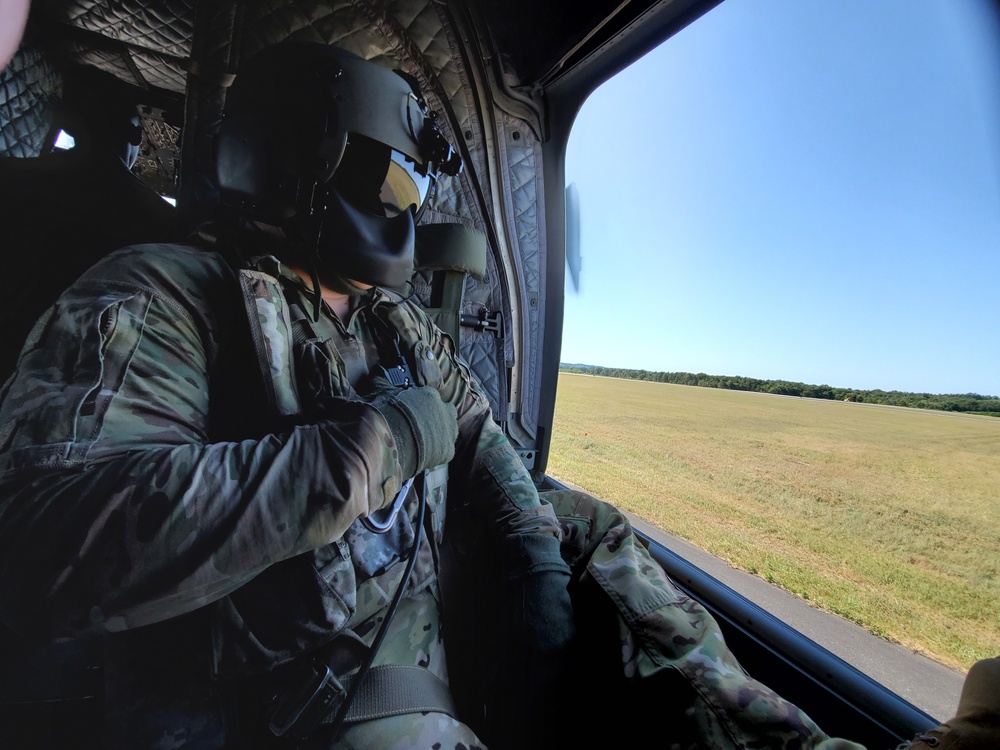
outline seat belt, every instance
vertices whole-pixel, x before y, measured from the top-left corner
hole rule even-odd
[[[368,674],[354,698],[344,720],[345,724],[354,723],[409,713],[428,712],[441,712],[457,718],[458,714],[448,685],[428,669],[419,666],[397,665],[379,665],[369,669]],[[350,688],[353,675],[341,680],[345,690]],[[332,713],[323,723],[333,723]]]
[[[414,268],[418,271],[433,271],[430,305],[424,310],[440,329],[449,335],[458,347],[461,327],[466,275],[471,275],[481,281],[485,279],[487,267],[487,242],[484,234],[455,223],[421,224],[416,229]]]
[[[409,713],[440,712],[457,719],[458,712],[448,685],[426,668],[409,665],[378,665],[368,669],[341,722],[345,725]],[[318,727],[333,725],[337,720],[340,706],[356,678],[356,673],[339,679],[330,667],[316,659],[311,665],[313,679],[303,683],[300,690],[283,695],[269,717],[270,730],[277,736],[308,739]]]

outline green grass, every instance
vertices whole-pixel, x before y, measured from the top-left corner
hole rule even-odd
[[[967,668],[975,660],[1000,653],[1000,420],[983,417],[565,374],[560,379],[548,473],[574,483],[711,552],[873,632],[954,667]]]

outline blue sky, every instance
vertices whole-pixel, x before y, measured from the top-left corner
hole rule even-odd
[[[855,388],[1000,395],[1000,33],[989,3],[955,0],[728,0],[596,91],[579,114],[569,143],[566,180],[580,191],[582,276],[578,293],[568,286],[561,361],[635,368],[771,378]]]

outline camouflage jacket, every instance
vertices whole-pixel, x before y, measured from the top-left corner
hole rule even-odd
[[[0,400],[0,618],[24,634],[68,635],[119,631],[168,620],[192,611],[211,612],[216,671],[255,671],[314,648],[383,607],[404,567],[397,564],[412,540],[413,499],[389,534],[375,536],[357,521],[391,501],[403,482],[389,425],[356,389],[378,357],[381,336],[396,337],[420,385],[430,385],[458,409],[459,437],[450,483],[461,482],[465,501],[500,550],[523,550],[509,561],[509,576],[565,568],[558,552],[558,525],[490,413],[486,400],[447,336],[434,327],[416,304],[375,289],[344,323],[328,312],[312,322],[312,300],[298,277],[266,256],[240,272],[215,252],[179,245],[146,245],[121,249],[93,267],[68,289],[36,325]],[[431,472],[432,543],[443,528],[445,470]],[[436,555],[422,548],[411,587],[429,587],[435,578]],[[511,535],[532,543],[508,545]]]

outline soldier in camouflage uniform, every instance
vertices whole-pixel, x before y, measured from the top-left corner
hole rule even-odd
[[[393,96],[385,108],[407,115],[393,134],[377,122],[371,135],[391,139],[404,154],[395,161],[372,139],[357,138],[340,158],[337,186],[323,200],[341,202],[322,217],[332,243],[370,229],[381,247],[365,247],[363,236],[329,265],[302,241],[313,227],[283,226],[268,211],[281,197],[265,196],[253,214],[272,223],[225,236],[226,256],[200,247],[147,245],[125,248],[99,262],[70,287],[34,327],[0,405],[2,497],[0,508],[0,609],[5,624],[26,637],[106,634],[108,745],[135,748],[172,744],[193,748],[264,743],[271,722],[291,736],[301,734],[292,697],[310,683],[314,657],[346,674],[355,671],[378,631],[421,531],[405,593],[374,663],[412,666],[432,676],[417,685],[447,684],[447,672],[439,625],[438,565],[448,480],[476,489],[465,515],[480,528],[503,569],[498,595],[542,616],[507,622],[512,643],[541,644],[556,652],[573,636],[567,566],[559,554],[559,522],[539,498],[465,364],[416,304],[371,284],[398,285],[412,273],[413,211],[402,201],[391,218],[383,188],[423,200],[413,163],[429,173],[453,157],[407,80],[357,58],[311,45],[279,49],[276,60],[262,57],[244,86],[232,88],[227,126],[240,129],[241,103],[260,92],[262,78],[292,99],[277,115],[293,129],[329,102],[301,96],[302,66],[341,67],[348,85],[373,78]],[[406,743],[425,735],[471,746],[481,744],[472,730],[447,715],[448,701],[437,700],[426,710],[350,723],[341,741],[370,732]],[[240,175],[227,174],[227,150],[220,148],[221,180],[241,209]],[[393,518],[384,512],[414,475],[419,479]],[[391,386],[389,375],[408,366],[411,388]],[[360,521],[385,520],[388,529],[378,534]],[[371,158],[382,166],[376,180],[364,172]],[[420,493],[426,497],[425,521],[418,523]],[[281,133],[282,146],[297,149],[298,141]],[[262,720],[271,705],[285,715]],[[340,276],[341,260],[356,282]]]
[[[357,209],[372,203],[342,178],[365,183],[368,141],[352,140],[335,171],[321,211],[323,237],[278,195],[261,193],[224,144],[263,141],[273,151],[309,113],[319,69],[338,79],[379,74],[378,85],[395,91],[403,79],[328,47],[284,45],[257,56],[230,92],[220,151],[220,180],[231,204],[258,222],[215,246],[146,245],[121,249],[86,272],[37,323],[0,402],[0,616],[11,629],[37,637],[104,637],[108,748],[332,747],[525,747],[587,740],[555,712],[580,675],[611,673],[621,686],[650,686],[671,715],[672,743],[706,747],[858,747],[826,737],[803,713],[745,674],[726,647],[714,621],[698,604],[679,594],[615,509],[579,492],[539,493],[491,415],[485,397],[447,338],[412,301],[379,287],[396,285],[412,258],[413,211],[384,209],[359,217]],[[344,690],[306,732],[297,717],[313,690],[316,668],[348,680],[370,656],[372,683],[390,674],[420,674],[420,689],[393,700],[369,701],[335,726]],[[349,222],[391,222],[396,229],[373,233],[385,247],[329,250],[352,232]],[[430,156],[414,134],[409,155],[429,173],[449,162],[447,149]],[[274,121],[240,120],[260,95]],[[398,515],[386,517],[409,476],[421,490],[408,492]],[[390,376],[398,365],[409,370],[410,387],[395,387]],[[393,619],[386,616],[401,581],[406,587]],[[373,188],[384,189],[382,163]]]

